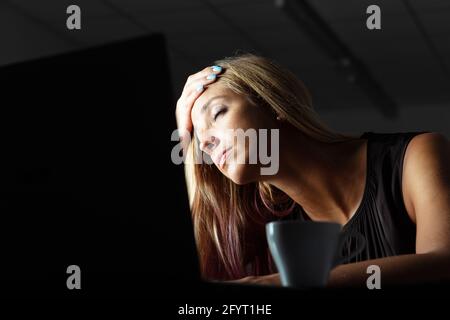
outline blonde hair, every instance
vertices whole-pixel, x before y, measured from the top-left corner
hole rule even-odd
[[[199,255],[202,276],[206,279],[226,280],[239,278],[250,275],[261,275],[274,272],[274,265],[268,250],[264,227],[266,223],[291,212],[288,208],[292,208],[296,205],[286,194],[274,187],[262,182],[257,182],[244,185],[237,185],[225,176],[214,166],[206,164],[195,164],[194,158],[199,156],[200,151],[194,138],[189,148],[185,170],[196,242]],[[330,143],[347,141],[357,139],[358,137],[335,132],[322,122],[313,108],[311,96],[302,82],[292,73],[266,58],[250,54],[244,54],[216,61],[215,65],[221,66],[224,70],[217,80],[234,92],[247,97],[255,103],[265,106],[309,137],[321,142]],[[277,212],[282,212],[277,217]]]

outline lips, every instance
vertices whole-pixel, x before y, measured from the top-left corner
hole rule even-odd
[[[214,161],[218,167],[223,168],[224,165],[227,158],[229,154],[229,150],[232,148],[230,147],[224,150],[216,157]]]

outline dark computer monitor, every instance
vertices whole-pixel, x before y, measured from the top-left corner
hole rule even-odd
[[[169,155],[174,144],[170,138],[175,127],[174,108],[164,37],[159,34],[3,67],[0,71],[0,123],[2,152],[0,171],[1,199],[0,238],[2,242],[2,288],[13,295],[88,296],[140,296],[150,294],[169,295],[189,287],[198,280],[198,269],[182,166],[173,164]],[[68,265],[78,265],[81,270],[81,290],[69,290],[66,286]]]

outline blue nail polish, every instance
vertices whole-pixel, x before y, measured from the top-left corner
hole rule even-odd
[[[216,78],[216,74],[211,74],[207,76],[206,79],[208,80],[212,80]]]
[[[222,69],[222,67],[218,66],[213,66],[212,69],[214,72],[220,72]]]
[[[196,91],[200,92],[204,90],[204,86],[201,84],[200,84],[196,87]]]

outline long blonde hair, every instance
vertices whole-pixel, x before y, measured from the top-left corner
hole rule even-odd
[[[267,245],[264,228],[266,223],[288,214],[296,207],[296,203],[280,190],[266,183],[256,182],[244,185],[238,185],[223,175],[214,165],[204,164],[195,164],[194,158],[200,154],[197,141],[193,139],[189,147],[185,169],[195,236],[200,262],[202,276],[206,279],[224,280],[241,278],[250,275],[261,275],[276,272]],[[313,108],[310,94],[302,82],[292,73],[266,58],[250,54],[244,54],[216,61],[215,65],[221,66],[224,70],[217,80],[236,93],[247,97],[255,103],[266,106],[310,138],[326,143],[341,142],[355,139],[359,137],[336,133],[322,122]]]

